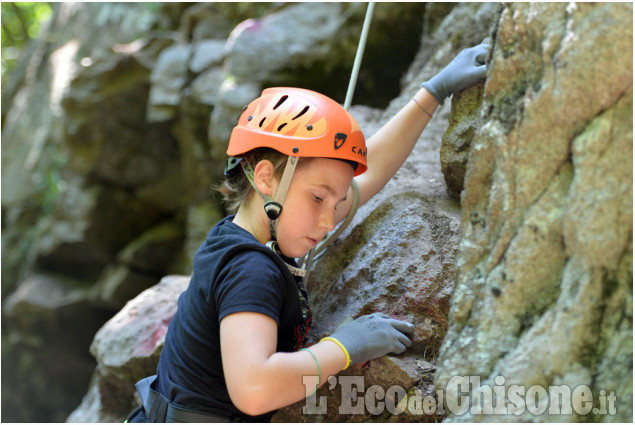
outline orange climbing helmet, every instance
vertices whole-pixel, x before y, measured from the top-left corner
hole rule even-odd
[[[333,100],[317,92],[298,88],[281,87],[264,89],[260,97],[251,102],[242,112],[236,126],[232,132],[227,152],[230,157],[239,157],[247,152],[260,147],[269,147],[289,156],[333,158],[350,161],[357,164],[355,176],[362,174],[367,168],[367,152],[364,135],[355,119],[343,107]]]

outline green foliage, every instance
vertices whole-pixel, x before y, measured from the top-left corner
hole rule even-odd
[[[3,82],[7,74],[16,64],[22,50],[26,45],[29,40],[39,38],[43,23],[49,20],[52,14],[51,5],[47,2],[1,2],[1,73]]]

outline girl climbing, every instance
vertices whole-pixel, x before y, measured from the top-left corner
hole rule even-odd
[[[405,351],[411,344],[409,336],[415,326],[380,313],[363,316],[342,325],[331,335],[305,349],[304,340],[311,322],[311,312],[302,280],[304,272],[293,259],[302,257],[347,216],[353,201],[351,182],[356,179],[362,204],[379,192],[405,161],[435,110],[448,96],[485,77],[484,59],[489,46],[483,44],[463,51],[447,66],[426,83],[397,114],[366,142],[357,122],[342,106],[321,94],[297,88],[269,88],[244,109],[229,141],[226,180],[220,189],[235,212],[216,225],[195,255],[193,275],[189,287],[179,296],[177,312],[171,321],[155,376],[144,379],[136,384],[143,403],[128,418],[128,422],[192,422],[269,421],[275,410],[308,397],[331,376],[355,363]],[[314,377],[310,386],[303,377]]]

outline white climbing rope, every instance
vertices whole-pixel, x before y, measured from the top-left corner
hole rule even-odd
[[[353,180],[351,186],[353,190],[353,202],[350,210],[346,218],[339,227],[325,239],[316,246],[316,248],[310,250],[304,258],[300,262],[300,267],[306,271],[304,278],[305,283],[307,282],[314,263],[324,251],[328,245],[334,241],[348,226],[352,221],[359,206],[360,198],[360,192],[356,181]],[[366,42],[374,9],[375,3],[369,2],[367,9],[361,34],[355,58],[344,105],[344,109],[349,110],[354,92]]]
[[[347,110],[350,108],[352,100],[363,55],[373,13],[375,4],[374,2],[370,2],[368,5],[362,30],[351,75],[344,104],[344,108]]]

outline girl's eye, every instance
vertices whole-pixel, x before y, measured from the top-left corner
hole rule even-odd
[[[315,202],[321,203],[323,200],[324,199],[320,197],[314,194],[313,193],[313,198]]]

